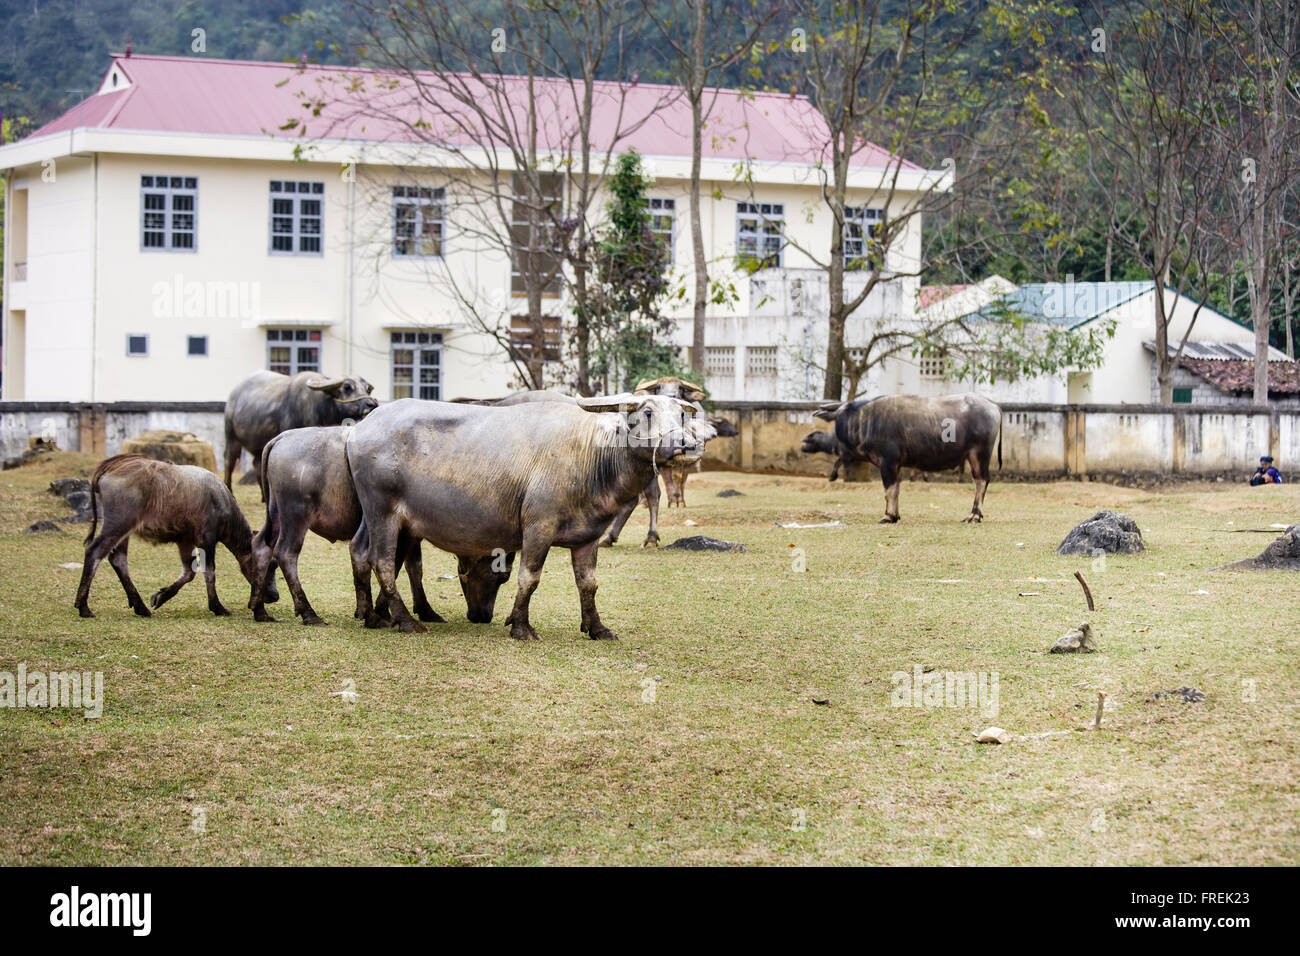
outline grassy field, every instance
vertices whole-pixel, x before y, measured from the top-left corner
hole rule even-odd
[[[1300,488],[1191,485],[1161,494],[1090,483],[991,486],[983,525],[965,525],[970,485],[906,483],[900,525],[882,526],[879,486],[717,473],[692,476],[685,510],[664,511],[663,542],[697,532],[745,543],[743,555],[640,550],[644,511],[601,559],[599,607],[621,642],[583,640],[567,551],[553,551],[532,609],[542,644],[512,642],[500,622],[514,589],[503,589],[493,625],[468,624],[450,557],[425,549],[430,600],[451,621],[420,635],[365,630],[352,620],[347,548],[310,538],[301,566],[308,595],[330,626],[310,629],[290,620],[286,593],[278,624],[256,625],[243,607],[248,591],[226,551],[218,555],[218,587],[234,618],[212,618],[198,579],[148,621],[133,617],[111,569],[102,567],[90,599],[98,619],[79,620],[72,605],[85,525],[60,534],[23,535],[29,522],[67,512],[44,486],[94,462],[66,454],[0,476],[0,669],[103,671],[106,699],[100,720],[69,710],[0,710],[0,864],[858,863],[891,864],[1295,864],[1300,862],[1299,579],[1289,572],[1208,572],[1207,568],[1260,552],[1272,536],[1225,531],[1300,520]],[[919,670],[998,675],[998,715],[967,707],[893,707],[894,674]],[[1067,530],[1104,506],[1131,513],[1145,532],[1147,553],[1097,562],[1052,553]],[[146,596],[179,573],[174,548],[132,543],[132,575]],[[1088,619],[1101,648],[1093,655],[1046,655],[1056,637]],[[1154,691],[1188,685],[1206,692],[1202,703],[1149,699]],[[1006,745],[976,744],[975,734],[993,724],[1016,736]],[[1108,695],[1102,730],[1082,731],[1102,690]],[[1089,579],[1098,610],[1087,612],[1074,570]],[[241,504],[260,525],[255,488],[240,488]],[[833,521],[844,526],[786,530],[775,523]],[[355,704],[337,693],[355,685]]]

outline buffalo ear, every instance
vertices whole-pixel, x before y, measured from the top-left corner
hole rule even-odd
[[[603,412],[616,411],[639,407],[650,396],[644,396],[627,393],[610,396],[580,397],[576,400],[579,407],[589,412]]]
[[[332,391],[344,383],[345,378],[338,378],[308,383],[308,387],[314,390],[321,391]]]

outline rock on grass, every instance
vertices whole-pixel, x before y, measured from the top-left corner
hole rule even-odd
[[[708,551],[748,551],[743,544],[721,540],[702,535],[679,538],[663,550],[686,550],[699,552]]]
[[[1140,530],[1133,519],[1127,515],[1108,510],[1104,510],[1073,528],[1058,547],[1056,553],[1066,555],[1094,555],[1099,552],[1110,554],[1130,554],[1145,551]]]

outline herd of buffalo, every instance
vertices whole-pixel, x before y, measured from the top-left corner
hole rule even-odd
[[[303,624],[324,624],[306,596],[298,572],[298,557],[309,530],[330,541],[349,540],[358,618],[367,626],[416,631],[442,619],[429,603],[422,585],[421,542],[455,555],[469,621],[490,622],[499,590],[518,562],[517,592],[506,622],[516,640],[539,640],[529,618],[529,604],[551,546],[569,548],[581,606],[581,630],[595,640],[616,638],[597,612],[595,571],[598,548],[613,544],[640,500],[650,508],[650,528],[644,546],[656,546],[660,476],[671,504],[683,504],[687,468],[700,461],[709,439],[738,434],[730,421],[706,416],[701,388],[673,377],[641,382],[634,393],[578,399],[553,391],[525,391],[494,402],[399,400],[381,406],[362,377],[327,378],[311,371],[288,376],[261,370],[236,386],[226,405],[224,482],[206,469],[126,454],[107,458],[91,476],[92,518],[75,605],[82,617],[93,617],[88,601],[92,579],[105,557],[116,572],[134,613],[147,617],[202,572],[212,613],[228,615],[215,590],[216,544],[230,549],[250,587],[249,607],[257,621],[273,621],[264,606],[279,599],[273,573],[280,568]],[[931,398],[901,395],[824,405],[815,416],[834,423],[833,431],[813,431],[803,442],[803,452],[834,455],[833,481],[842,464],[867,460],[879,468],[887,497],[884,521],[897,521],[901,468],[938,471],[970,466],[976,493],[968,521],[979,521],[995,444],[1001,467],[1001,412],[989,400],[970,394]],[[183,569],[178,580],[154,593],[146,606],[128,574],[128,542],[133,533],[151,543],[174,543]],[[265,507],[265,525],[254,535],[230,489],[233,472],[243,450],[250,452]],[[395,583],[405,567],[413,604],[408,608]],[[377,599],[371,593],[372,574],[380,584]]]

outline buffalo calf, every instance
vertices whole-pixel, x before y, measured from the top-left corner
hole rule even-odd
[[[257,576],[251,550],[251,530],[232,494],[215,475],[200,467],[179,465],[135,455],[120,455],[108,458],[97,467],[91,479],[92,519],[75,606],[83,618],[95,617],[88,604],[90,586],[100,563],[107,557],[122,584],[131,608],[141,617],[152,616],[128,573],[128,543],[133,533],[153,544],[176,543],[182,565],[182,575],[173,583],[151,595],[149,604],[156,609],[170,599],[201,570],[207,587],[209,610],[222,617],[230,614],[218,598],[215,583],[216,544],[221,543],[234,555],[245,578],[255,587]],[[272,592],[265,597],[273,601],[279,597]]]

